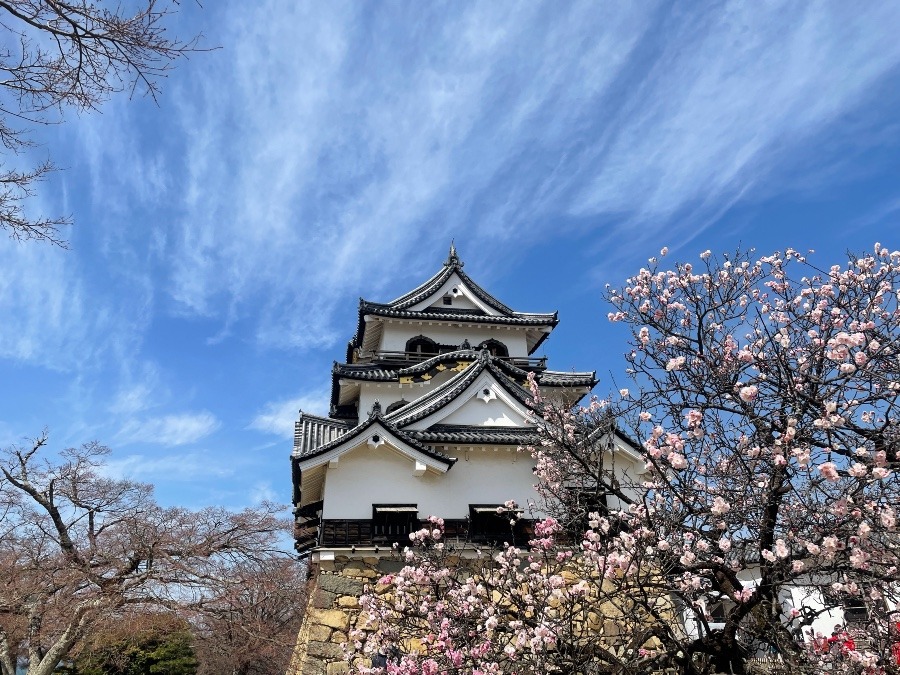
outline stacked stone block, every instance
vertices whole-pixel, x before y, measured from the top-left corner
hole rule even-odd
[[[340,675],[351,672],[345,659],[342,645],[348,642],[350,631],[354,629],[372,629],[360,612],[359,599],[366,585],[375,586],[378,579],[387,573],[399,570],[403,566],[397,558],[371,556],[356,557],[338,555],[333,559],[310,564],[310,584],[306,611],[288,675]]]

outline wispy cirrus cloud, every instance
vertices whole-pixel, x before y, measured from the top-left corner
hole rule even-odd
[[[92,341],[93,333],[103,325],[103,317],[87,313],[84,285],[81,280],[76,260],[57,247],[17,243],[6,239],[0,239],[0,266],[3,270],[0,280],[0,313],[3,317],[0,327],[0,357],[26,363],[39,363],[49,368],[69,370],[91,357],[97,346]]]
[[[233,475],[233,470],[228,462],[224,462],[205,451],[187,453],[171,454],[157,456],[149,456],[142,454],[132,454],[107,460],[102,467],[103,474],[116,479],[131,479],[151,482],[162,481],[194,481],[198,479],[207,479],[212,476],[223,477]]]
[[[691,213],[711,214],[761,187],[768,194],[797,184],[789,172],[803,165],[818,137],[831,128],[831,136],[840,136],[840,118],[879,94],[877,84],[900,64],[900,45],[883,27],[900,20],[897,7],[872,7],[862,11],[838,3],[802,6],[780,3],[763,6],[732,3],[719,12],[676,17],[665,27],[660,52],[634,91],[628,94],[613,122],[617,132],[608,146],[589,149],[582,159],[583,167],[594,166],[596,175],[573,194],[571,209],[574,214],[626,213],[625,227],[656,222],[646,233],[652,238],[677,215],[683,218],[687,229],[696,225]]]
[[[162,416],[128,420],[121,429],[118,435],[119,442],[124,444],[137,442],[158,444],[168,446],[176,446],[194,443],[206,437],[218,429],[221,423],[213,414],[207,411],[194,413],[175,414]]]
[[[293,437],[294,425],[300,410],[320,415],[327,414],[329,406],[329,394],[325,389],[293,398],[280,400],[267,403],[249,424],[249,428],[287,438]]]
[[[879,81],[900,64],[900,45],[888,27],[900,22],[898,7],[782,3],[681,8],[643,3],[600,7],[595,3],[460,4],[437,7],[381,6],[370,11],[351,3],[297,4],[272,21],[273,3],[262,1],[249,10],[222,17],[222,50],[194,84],[202,96],[181,109],[187,148],[183,217],[171,228],[170,292],[183,313],[214,318],[229,326],[250,318],[255,340],[266,345],[312,347],[333,343],[336,305],[361,284],[376,294],[386,268],[422,273],[423,250],[442,249],[454,234],[469,258],[489,257],[490,241],[520,248],[564,222],[597,228],[611,239],[633,232],[622,245],[639,244],[665,230],[668,236],[691,236],[735,203],[766,191],[790,189],[791,177],[783,163],[787,149],[795,162],[844,116],[874,96]]]

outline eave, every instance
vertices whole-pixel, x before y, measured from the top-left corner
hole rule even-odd
[[[429,380],[438,374],[450,370],[459,370],[461,365],[467,365],[478,360],[481,350],[470,349],[444,353],[412,365],[392,368],[386,367],[382,364],[351,364],[334,362],[332,370],[332,382],[331,403],[333,407],[340,403],[340,381],[392,383],[408,384]],[[594,371],[580,372],[569,372],[537,370],[534,374],[539,386],[552,389],[568,389],[576,391],[581,397],[596,385],[597,381]],[[526,382],[529,371],[515,365],[505,358],[491,356],[490,359],[493,366],[521,386]]]
[[[438,473],[444,473],[452,467],[457,460],[432,449],[413,438],[406,435],[389,422],[382,418],[380,414],[376,414],[333,441],[304,452],[296,452],[292,454],[296,467],[300,471],[306,471],[338,459],[344,454],[358,447],[362,441],[371,443],[371,439],[376,436],[380,439],[373,447],[379,447],[385,443],[410,459]]]
[[[484,371],[490,373],[501,388],[513,398],[527,408],[531,398],[530,392],[505,375],[493,362],[493,357],[485,350],[480,350],[478,359],[464,370],[404,407],[386,416],[387,420],[403,429],[414,423],[424,419],[435,413],[463,394]]]
[[[529,336],[529,355],[534,352],[558,323],[557,313],[532,313],[516,312],[493,296],[480,286],[463,271],[464,264],[457,255],[453,247],[441,270],[415,289],[387,303],[376,303],[360,299],[358,315],[358,326],[355,334],[348,344],[347,362],[353,362],[353,352],[362,347],[364,342],[373,342],[376,336],[371,336],[367,341],[368,323],[373,323],[371,330],[380,330],[375,325],[379,321],[367,321],[367,317],[402,320],[439,322],[449,324],[467,323],[472,324],[521,327],[528,329],[539,329]],[[411,309],[436,294],[454,273],[478,301],[490,311],[432,308],[425,310]]]

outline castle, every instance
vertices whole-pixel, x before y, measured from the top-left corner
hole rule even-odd
[[[440,270],[421,285],[389,303],[359,301],[357,329],[348,346],[345,361],[333,365],[330,414],[327,418],[300,412],[291,456],[296,550],[310,561],[309,605],[294,660],[294,671],[305,675],[346,673],[340,645],[360,619],[357,599],[365,584],[402,565],[392,549],[409,544],[409,536],[429,514],[444,518],[445,540],[459,547],[490,545],[511,537],[508,517],[498,516],[497,508],[509,499],[526,506],[535,502],[533,460],[523,448],[538,439],[529,414],[527,380],[532,373],[544,396],[572,406],[596,385],[595,372],[560,372],[547,369],[546,357],[534,355],[558,323],[557,313],[516,312],[483,289],[463,271],[464,265],[453,246]],[[529,511],[516,521],[515,543],[526,543],[536,511]]]

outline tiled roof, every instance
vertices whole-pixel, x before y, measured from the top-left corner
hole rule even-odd
[[[388,369],[376,364],[367,364],[363,365],[334,362],[332,373],[337,376],[355,380],[384,381],[394,381],[398,379],[398,370],[394,369]]]
[[[364,316],[369,315],[381,316],[391,318],[405,318],[419,320],[444,321],[529,326],[555,326],[558,322],[557,313],[517,313],[493,315],[481,312],[461,310],[450,310],[431,308],[424,310],[411,310],[395,307],[389,304],[375,303],[362,300],[358,311]]]
[[[477,445],[532,445],[538,442],[540,438],[538,432],[532,428],[447,425],[436,424],[426,430],[405,430],[405,434],[426,443],[466,444]]]
[[[595,376],[595,372],[573,372],[551,371],[543,371],[537,375],[537,380],[540,385],[544,386],[579,387],[583,386],[591,388],[596,385],[597,381]]]
[[[439,321],[468,322],[501,325],[516,325],[526,327],[555,327],[558,323],[557,313],[528,313],[516,312],[483,289],[462,270],[464,264],[459,258],[453,245],[440,271],[422,284],[405,294],[387,303],[375,303],[360,299],[357,331],[348,344],[347,361],[351,361],[352,351],[361,345],[365,329],[364,316],[373,315],[394,318]],[[453,308],[429,308],[423,311],[415,311],[409,309],[437,292],[454,272],[478,299],[499,314],[493,316],[483,312]],[[538,337],[531,349],[532,353],[546,337],[547,333]]]
[[[325,418],[300,411],[299,419],[295,422],[294,447],[294,454],[299,455],[313,450],[322,444],[333,440],[347,433],[350,428],[349,423],[329,418]]]
[[[397,309],[405,309],[418,303],[436,292],[454,272],[480,300],[502,314],[510,315],[515,314],[513,310],[491,295],[477,284],[466,274],[462,270],[464,264],[460,259],[456,251],[455,246],[451,244],[450,252],[441,270],[421,285],[387,304],[387,306]]]
[[[439,410],[469,387],[482,372],[488,370],[502,387],[515,398],[527,405],[531,396],[529,392],[506,375],[494,364],[494,360],[487,350],[481,350],[477,361],[464,370],[433,389],[422,397],[385,417],[401,429]]]
[[[309,449],[297,448],[292,456],[296,459],[303,461],[325,454],[350,440],[363,434],[369,429],[379,423],[388,431],[393,434],[414,449],[448,466],[452,466],[456,460],[423,444],[416,439],[404,433],[384,418],[379,412],[368,417],[365,421],[329,442],[314,448]]]
[[[398,376],[409,376],[424,373],[441,364],[451,362],[457,362],[461,360],[476,361],[481,350],[473,349],[461,349],[456,351],[436,355],[428,359],[415,364],[398,369],[396,372]]]
[[[401,377],[417,375],[428,372],[443,364],[477,360],[481,350],[469,349],[444,353],[412,365],[389,369],[382,364],[348,364],[335,362],[332,370],[333,374],[350,379],[387,382],[396,381]],[[595,372],[545,371],[535,371],[535,376],[539,384],[547,386],[592,387],[596,384]],[[519,382],[525,382],[528,372],[503,357],[491,357],[493,364],[504,373]]]

